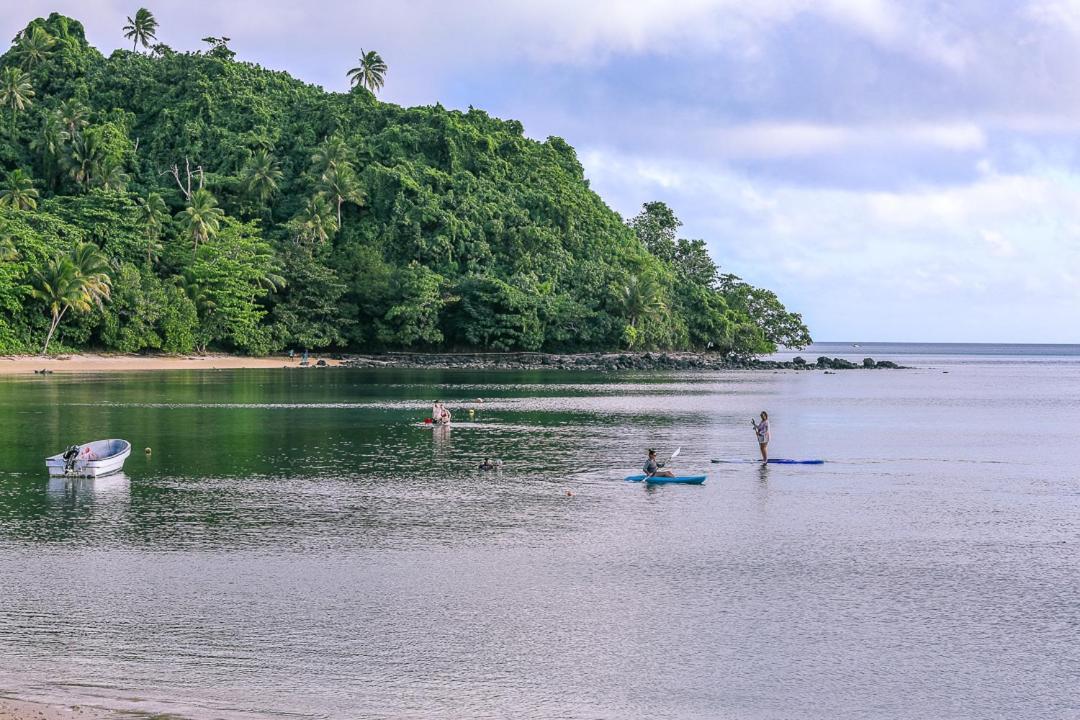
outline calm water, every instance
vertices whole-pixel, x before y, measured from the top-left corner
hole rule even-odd
[[[337,371],[253,371],[0,378],[0,693],[202,718],[822,718],[1079,718],[1080,710],[1080,353],[871,352],[854,347],[852,356],[890,357],[922,368],[912,371],[623,375]],[[109,436],[129,438],[136,448],[121,478],[49,484],[41,458],[71,442]],[[620,481],[650,447],[682,450],[676,469],[710,473],[705,486],[648,488]],[[748,419],[764,408],[771,411],[774,455],[826,458],[826,466],[714,465],[709,458],[752,458],[757,450]],[[448,401],[461,423],[444,433],[418,426],[436,396]],[[473,469],[486,454],[506,461],[498,474]]]

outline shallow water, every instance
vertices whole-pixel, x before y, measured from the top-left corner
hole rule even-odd
[[[0,692],[196,717],[443,718],[1077,718],[1080,665],[1080,358],[959,356],[917,358],[920,370],[600,376],[577,373],[489,373],[321,370],[232,371],[6,378],[0,386]],[[73,441],[124,436],[136,446],[121,478],[49,483],[41,459]],[[622,483],[652,445],[664,454],[682,446],[676,470],[710,475],[701,488]],[[825,458],[824,466],[711,465],[710,458],[752,458],[757,451],[748,419],[764,408],[771,412],[774,455]],[[446,400],[461,423],[448,430],[418,426],[436,396]],[[486,455],[506,461],[496,474],[474,469]]]

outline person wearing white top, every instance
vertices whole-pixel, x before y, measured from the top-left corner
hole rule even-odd
[[[761,423],[755,422],[752,418],[751,423],[754,427],[758,442],[762,460],[762,462],[768,462],[767,447],[771,437],[767,411],[762,411],[760,415]]]

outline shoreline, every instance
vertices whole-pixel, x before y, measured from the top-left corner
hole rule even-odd
[[[824,357],[786,361],[759,359],[730,358],[713,353],[676,352],[631,352],[563,354],[528,352],[482,353],[403,353],[310,355],[310,367],[383,368],[406,369],[531,370],[590,371],[595,372],[704,370],[708,371],[755,370],[833,371],[855,369],[903,369],[900,365],[886,360],[878,361],[868,358],[858,363],[839,358]],[[204,355],[140,355],[93,353],[74,353],[59,356],[20,355],[0,356],[0,375],[102,373],[158,371],[264,369],[302,369],[300,356],[245,356],[216,353]]]
[[[74,353],[60,356],[20,355],[0,356],[0,375],[40,374],[40,370],[47,370],[49,374],[178,370],[264,369],[272,368],[299,367],[300,357],[291,359],[285,356],[255,357],[221,354],[171,356],[167,355],[139,355],[84,353]],[[338,360],[312,355],[310,362],[313,367],[318,359],[324,359],[328,367],[342,364]]]
[[[0,720],[115,720],[120,717],[116,712],[93,706],[29,701],[0,696]]]

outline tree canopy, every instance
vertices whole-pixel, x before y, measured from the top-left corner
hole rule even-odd
[[[53,347],[184,352],[211,348],[259,354],[289,347],[364,351],[470,349],[510,350],[707,349],[744,355],[810,342],[800,317],[786,310],[775,295],[719,271],[702,240],[679,239],[676,214],[663,203],[651,202],[628,224],[590,189],[574,149],[561,139],[529,140],[518,121],[496,119],[481,110],[456,111],[437,106],[405,108],[375,99],[388,70],[378,53],[362,51],[350,93],[330,93],[279,72],[236,60],[227,38],[208,37],[209,50],[181,52],[155,40],[162,29],[141,9],[120,32],[150,53],[119,49],[106,57],[87,44],[81,23],[58,14],[32,21],[0,60],[0,243],[0,352],[32,351],[49,338]]]

